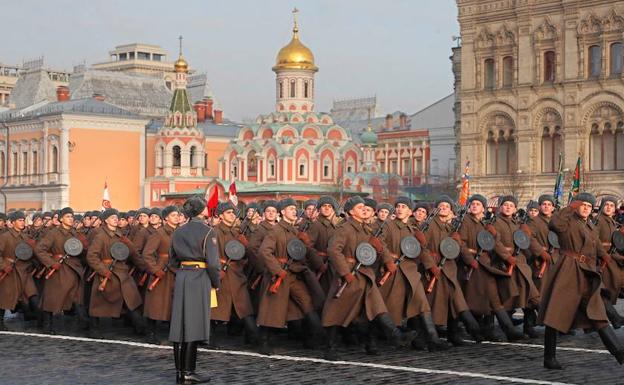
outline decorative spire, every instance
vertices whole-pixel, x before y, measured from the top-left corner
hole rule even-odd
[[[298,32],[299,32],[297,19],[297,15],[299,11],[296,7],[292,10],[294,23],[293,30],[293,38],[295,39],[299,39]]]
[[[179,37],[179,57],[182,57],[182,42],[183,38],[181,34]]]
[[[184,58],[183,59],[182,50],[182,43],[183,37],[179,35],[179,56],[178,60],[174,63],[175,72],[182,73],[180,72],[187,73],[188,73],[188,64]]]

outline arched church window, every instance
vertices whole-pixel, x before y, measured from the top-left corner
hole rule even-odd
[[[309,84],[307,80],[304,83],[304,97],[307,98],[309,97]]]
[[[546,51],[544,54],[544,83],[551,83],[555,81],[556,70],[555,55],[555,51]]]
[[[307,158],[303,156],[302,155],[299,159],[298,164],[298,176],[301,177],[306,177],[307,175]]]
[[[257,173],[256,152],[252,150],[253,151],[250,151],[247,157],[247,175],[250,176],[255,176],[258,174]]]
[[[290,81],[290,97],[292,98],[296,97],[295,96],[296,83],[294,79]]]
[[[59,161],[58,159],[59,155],[57,146],[53,145],[52,147],[51,154],[51,172],[56,173],[59,171],[58,165]],[[16,165],[17,157],[15,157],[14,167],[16,167]],[[14,169],[14,174],[16,174],[18,169]]]
[[[542,139],[542,171],[548,173],[557,172],[558,165],[559,153],[563,151],[562,144],[561,128],[558,126],[545,126],[543,130]]]
[[[197,150],[196,146],[192,146],[190,150],[189,157],[190,157],[189,162],[190,167],[197,167]]]
[[[279,97],[280,99],[284,97],[284,88],[283,81],[280,81],[279,84]]]
[[[271,157],[268,162],[268,176],[271,177],[275,177],[275,159],[272,157]]]
[[[506,174],[511,174],[515,173],[517,154],[515,139],[515,128],[513,122],[505,116],[499,115],[494,115],[487,122],[488,131],[487,148],[486,159],[487,157],[487,174],[495,175]]]
[[[181,150],[180,146],[176,145],[177,146],[173,146],[172,150],[172,154],[173,158],[172,165],[174,167],[180,167],[181,165]]]

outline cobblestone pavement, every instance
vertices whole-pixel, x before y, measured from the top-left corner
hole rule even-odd
[[[286,333],[280,333],[274,336],[276,355],[269,357],[256,354],[251,347],[243,344],[243,337],[226,335],[225,326],[219,326],[216,333],[219,350],[201,348],[198,357],[198,372],[211,377],[213,384],[404,384],[425,383],[429,384],[558,383],[624,384],[624,370],[605,349],[596,333],[560,337],[558,358],[565,367],[565,371],[548,371],[542,368],[542,339],[527,340],[516,343],[486,343],[453,348],[447,352],[433,353],[403,349],[383,348],[380,356],[367,356],[362,348],[341,346],[340,353],[342,361],[334,362],[324,361],[322,350],[304,350],[298,342],[288,340]],[[118,319],[104,322],[105,340],[94,340],[75,330],[71,320],[65,325],[60,325],[59,335],[49,336],[40,334],[31,322],[25,323],[18,317],[7,320],[8,332],[0,332],[0,384],[175,384],[171,347],[167,344],[159,345],[146,344]],[[624,328],[616,332],[624,341]],[[163,325],[161,332],[164,339],[167,327]]]

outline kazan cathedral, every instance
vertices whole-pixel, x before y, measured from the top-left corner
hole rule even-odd
[[[362,133],[354,133],[334,123],[331,114],[314,111],[315,74],[318,70],[312,51],[300,41],[298,24],[295,17],[292,40],[278,52],[273,69],[276,75],[276,112],[258,116],[254,124],[241,127],[236,137],[232,140],[219,160],[219,178],[215,181],[220,192],[227,191],[231,181],[236,181],[239,201],[247,202],[253,200],[274,199],[289,195],[298,200],[317,198],[321,195],[330,194],[346,198],[351,195],[371,195],[379,199],[386,199],[397,195],[403,180],[398,175],[378,173],[374,153],[378,137],[370,127]]]

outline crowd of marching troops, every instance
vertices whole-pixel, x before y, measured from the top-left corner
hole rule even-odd
[[[111,208],[76,215],[71,208],[34,215],[27,227],[24,212],[16,211],[0,216],[0,311],[21,312],[26,320],[35,320],[44,333],[55,333],[55,313],[73,314],[78,326],[94,338],[102,338],[100,318],[124,318],[151,342],[159,342],[158,323],[170,322],[177,306],[187,321],[198,311],[209,311],[213,326],[227,324],[228,335],[244,335],[245,343],[254,344],[260,353],[271,355],[275,330],[287,328],[289,338],[299,339],[306,348],[323,348],[325,359],[338,360],[338,344],[363,344],[367,354],[379,354],[378,341],[404,348],[439,351],[466,344],[468,339],[478,342],[538,338],[535,325],[545,325],[544,367],[562,369],[555,356],[557,336],[578,330],[595,331],[620,364],[624,361],[624,347],[613,331],[624,323],[614,307],[624,285],[624,230],[616,220],[617,197],[603,197],[595,214],[596,197],[580,192],[568,206],[560,208],[553,196],[543,195],[522,210],[513,196],[501,196],[493,214],[484,195],[475,194],[461,207],[447,196],[441,196],[431,206],[402,196],[390,204],[354,196],[341,206],[331,195],[305,202],[302,212],[293,198],[249,204],[242,213],[230,202],[220,202],[213,217],[200,218],[212,230],[220,263],[215,305],[210,309],[189,309],[175,303],[176,271],[182,266],[173,254],[176,229],[197,219],[179,207],[145,208],[125,213]],[[4,317],[0,317],[0,330],[5,330]],[[217,347],[213,332],[209,344]]]

